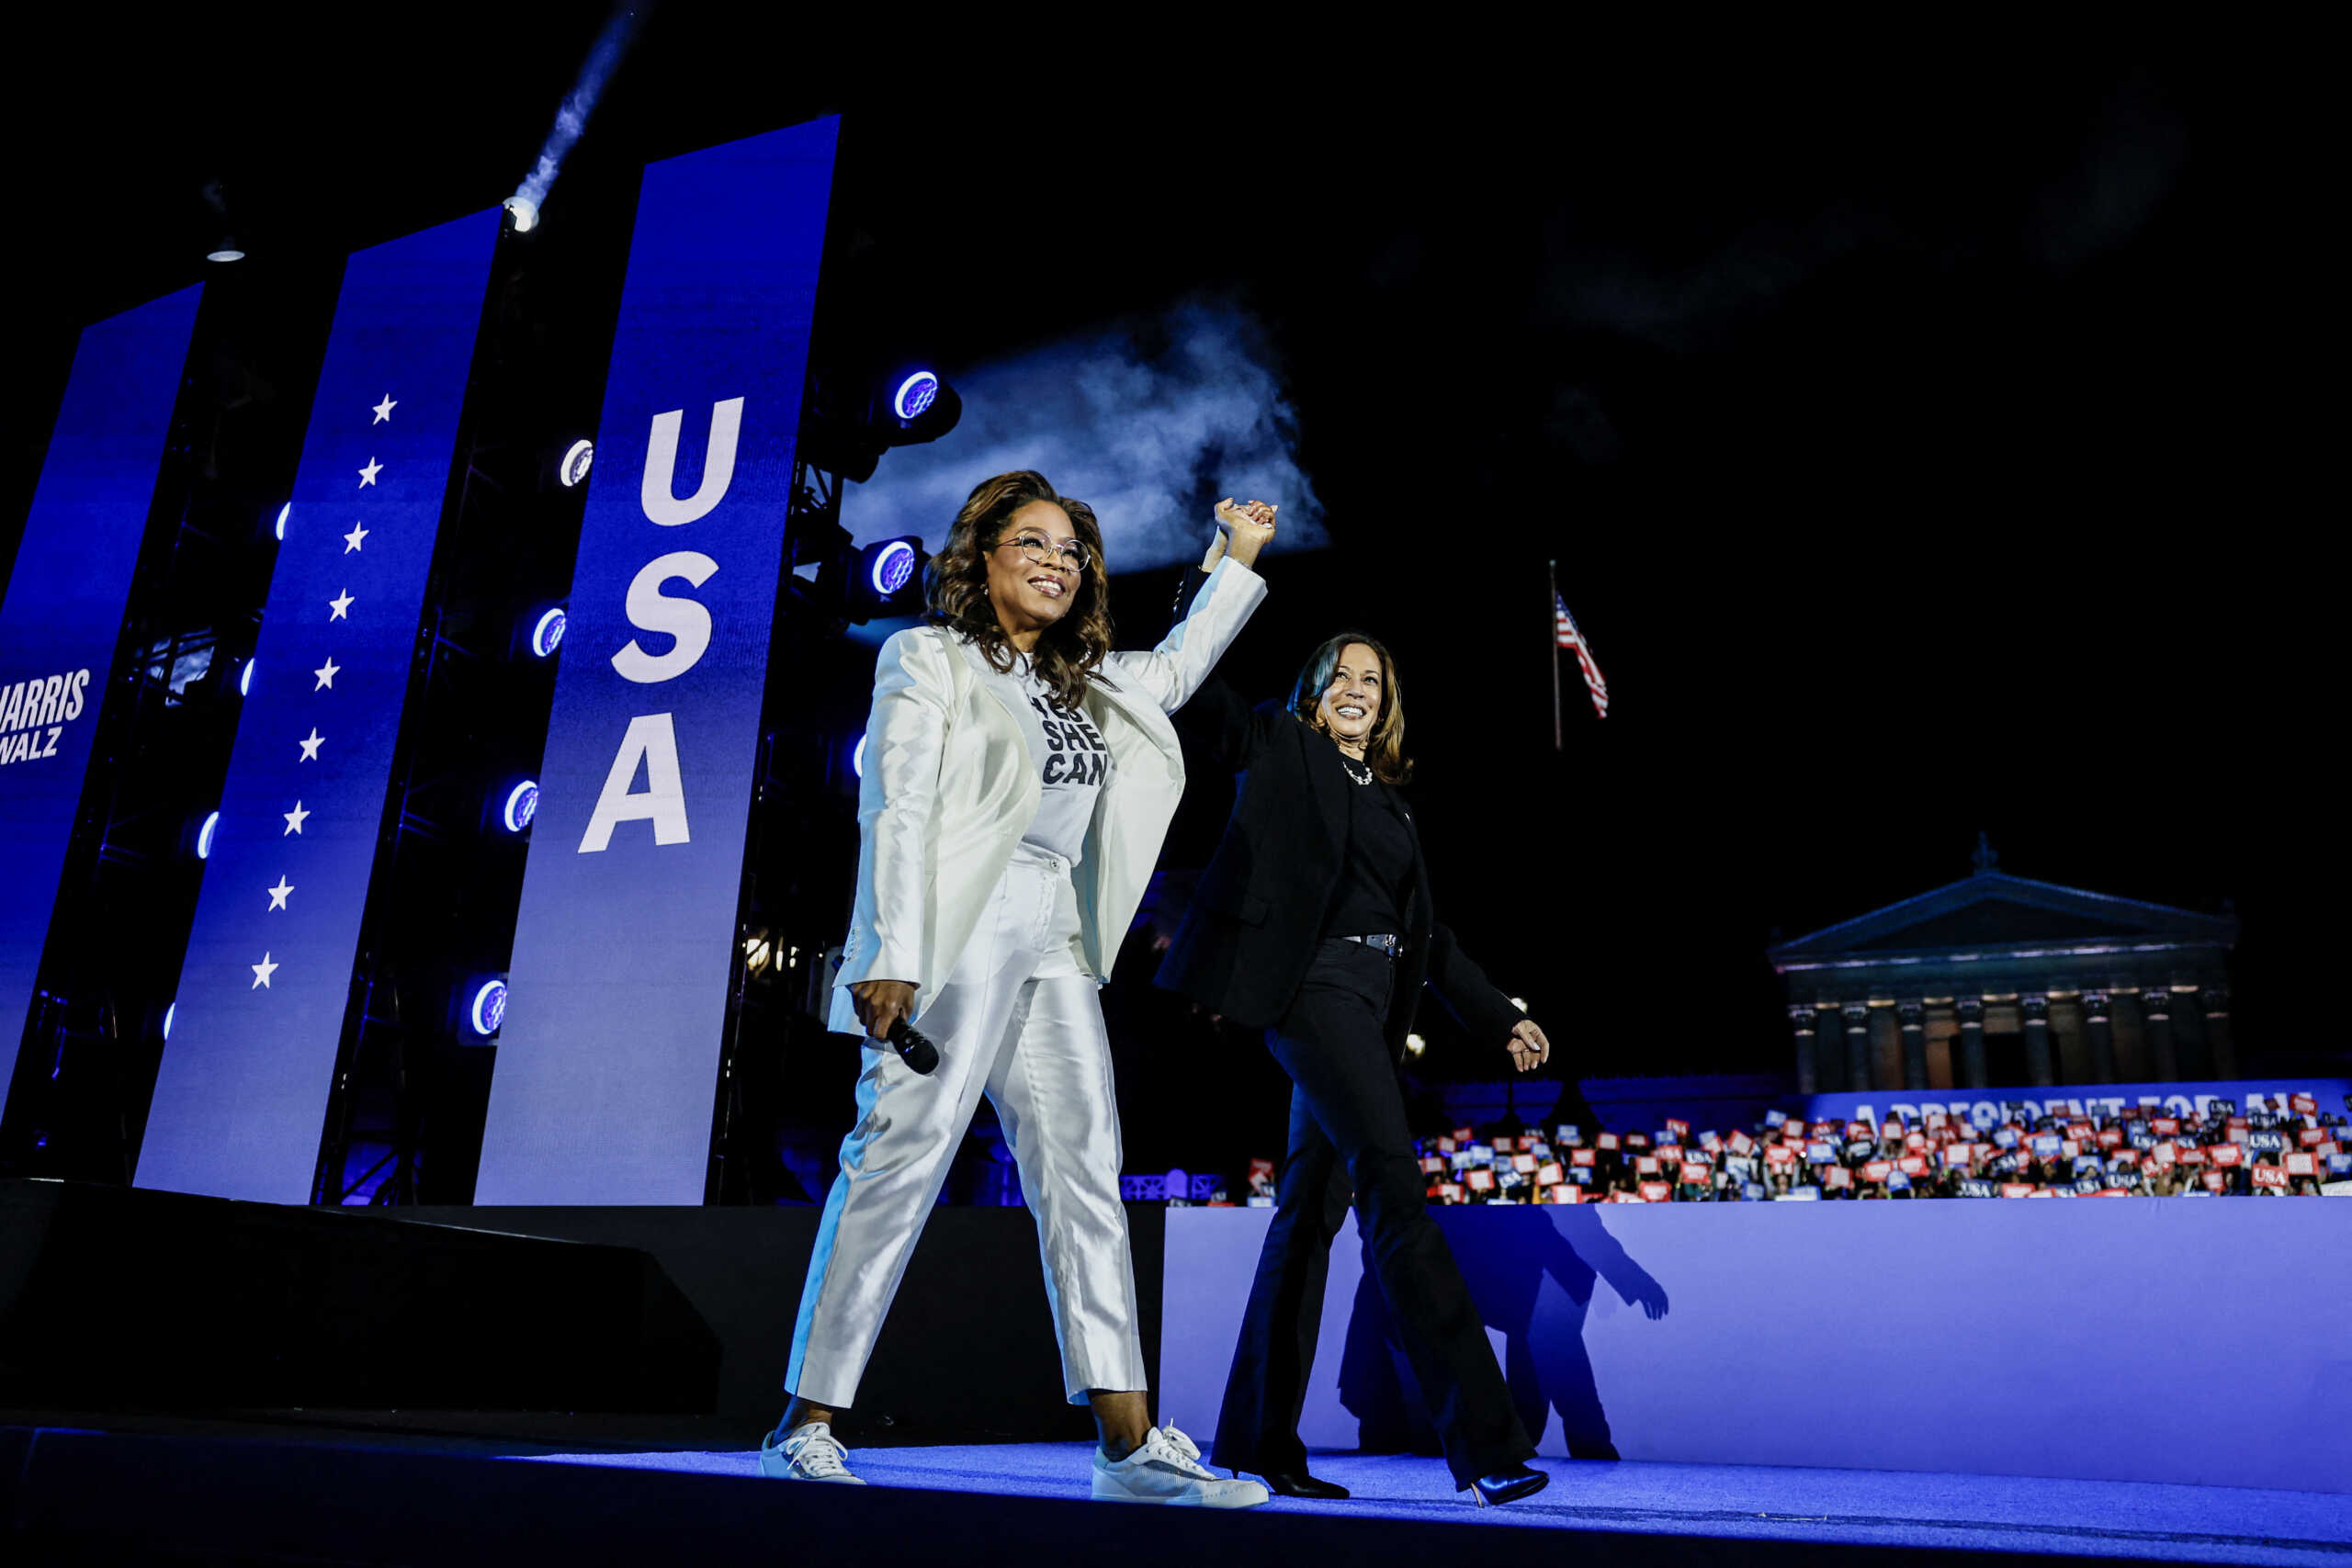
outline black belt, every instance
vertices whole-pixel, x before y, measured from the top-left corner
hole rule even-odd
[[[1375,933],[1370,934],[1342,936],[1336,939],[1360,943],[1382,953],[1392,961],[1398,957],[1405,946],[1404,939],[1393,933]]]

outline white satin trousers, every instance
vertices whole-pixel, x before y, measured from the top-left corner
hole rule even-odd
[[[941,1053],[934,1074],[916,1075],[889,1046],[866,1040],[856,1090],[859,1120],[841,1147],[841,1170],[831,1188],[800,1303],[785,1387],[821,1407],[849,1408],[910,1257],[982,1093],[991,1100],[1019,1168],[1024,1200],[1035,1216],[1069,1402],[1085,1404],[1088,1390],[1130,1391],[1147,1388],[1129,1242],[1118,1181],[1122,1153],[1110,1050],[1095,984],[1080,960],[1079,917],[1069,862],[1026,844],[1018,847],[951,976],[916,1022]]]

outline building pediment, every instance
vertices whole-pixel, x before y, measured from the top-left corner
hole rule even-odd
[[[2055,944],[2075,949],[2206,946],[2228,947],[2234,942],[2239,923],[2233,915],[2215,916],[2049,884],[1987,870],[1955,883],[1774,946],[1769,952],[1777,969],[1809,967],[1832,960],[1862,961],[1915,954],[1952,953],[1959,950],[2037,956],[2031,950]]]

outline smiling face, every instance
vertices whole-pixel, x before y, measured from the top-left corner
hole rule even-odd
[[[1316,710],[1322,725],[1344,749],[1360,755],[1378,719],[1385,692],[1381,661],[1375,650],[1365,643],[1351,642],[1340,649]]]
[[[1023,537],[1045,540],[1051,553],[1085,542],[1061,506],[1043,500],[1030,502],[1012,513],[986,558],[989,599],[1008,633],[1017,637],[1050,627],[1070,611],[1082,587],[1082,574],[1070,564],[1036,562],[1015,541]]]

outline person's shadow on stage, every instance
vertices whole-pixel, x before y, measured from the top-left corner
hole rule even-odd
[[[1541,1211],[1552,1224],[1533,1226],[1518,1213],[1464,1215],[1470,1224],[1447,1226],[1449,1245],[1487,1327],[1504,1336],[1503,1371],[1514,1404],[1531,1439],[1541,1445],[1551,1412],[1557,1413],[1571,1458],[1612,1461],[1618,1458],[1582,1336],[1596,1280],[1604,1280],[1628,1304],[1658,1320],[1670,1309],[1665,1288],[1629,1257],[1590,1207],[1566,1206]],[[1340,1400],[1358,1420],[1362,1451],[1439,1453],[1439,1443],[1368,1263],[1357,1289],[1340,1368]],[[1560,1286],[1556,1294],[1540,1289],[1547,1275]]]

